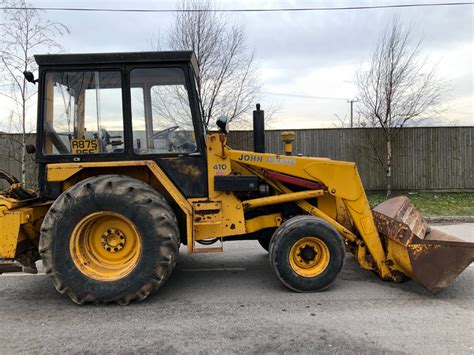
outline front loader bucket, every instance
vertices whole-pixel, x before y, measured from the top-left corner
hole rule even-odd
[[[474,243],[470,243],[435,229],[431,229],[426,222],[406,196],[400,196],[388,200],[380,204],[373,209],[374,219],[379,233],[384,240],[384,245],[386,249],[388,262],[391,269],[400,271],[407,276],[415,280],[433,293],[437,293],[444,289],[467,267],[474,261]]]

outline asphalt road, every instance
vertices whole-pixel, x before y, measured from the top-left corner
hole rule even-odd
[[[164,287],[144,302],[124,307],[114,305],[102,307],[92,306],[76,306],[65,297],[57,294],[47,276],[42,275],[32,276],[16,275],[0,276],[0,353],[153,353],[221,353],[225,352],[248,353],[297,353],[474,353],[474,263],[453,284],[439,295],[433,296],[412,281],[396,284],[381,281],[374,274],[360,269],[352,256],[348,256],[342,274],[329,290],[320,293],[302,294],[292,292],[283,287],[272,273],[266,253],[255,241],[226,243],[224,254],[186,256],[184,249],[176,269]],[[460,237],[474,241],[474,223],[441,227],[448,232],[455,231]]]

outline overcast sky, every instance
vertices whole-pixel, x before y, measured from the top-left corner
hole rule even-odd
[[[237,13],[229,15],[232,20],[246,25],[248,47],[254,49],[259,65],[262,93],[258,100],[264,108],[271,105],[279,107],[273,128],[300,128],[333,127],[337,122],[336,115],[342,117],[350,115],[347,100],[356,97],[356,89],[353,83],[355,71],[366,62],[377,40],[395,15],[405,23],[414,25],[415,35],[423,37],[422,52],[427,55],[432,63],[437,63],[439,75],[450,84],[449,94],[445,97],[446,109],[438,124],[474,125],[474,101],[473,22],[474,6],[379,9],[356,11],[342,11],[283,13]],[[69,28],[70,33],[59,40],[69,52],[149,51],[151,36],[166,33],[173,20],[173,13],[95,13],[73,12],[47,12],[43,14],[53,21],[60,21]],[[277,1],[223,0],[218,5],[225,8],[253,8],[331,6],[434,2],[422,0],[343,0],[333,1],[311,0]],[[134,8],[175,8],[175,1],[75,0],[31,0],[33,4],[40,6]],[[0,117],[5,117],[8,110],[5,100],[0,99]]]

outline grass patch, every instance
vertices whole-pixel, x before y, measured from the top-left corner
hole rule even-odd
[[[409,197],[411,201],[423,216],[474,216],[474,192],[447,192],[443,193],[427,192],[418,192],[416,193],[411,192],[407,193],[402,193],[394,194],[393,197],[400,195],[405,195]],[[372,207],[386,200],[385,193],[368,193],[369,202]]]

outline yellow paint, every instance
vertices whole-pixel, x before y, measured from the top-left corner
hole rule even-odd
[[[286,155],[292,155],[293,151],[293,146],[292,144],[295,139],[295,133],[292,131],[286,131],[281,133],[281,137],[283,142],[284,142],[284,150]]]
[[[355,256],[357,261],[362,268],[368,270],[375,270],[376,268],[374,264],[369,257],[369,255],[367,251],[367,248],[363,245],[358,245],[355,250]]]
[[[337,222],[349,229],[353,230],[353,222],[351,217],[345,205],[344,200],[338,197],[335,198],[336,208],[336,218]],[[324,211],[325,211],[324,206],[320,206],[319,203],[319,199],[318,201],[318,206]]]
[[[387,259],[393,262],[391,269],[396,271],[400,271],[407,276],[411,278],[413,277],[413,271],[411,262],[407,246],[398,242],[398,241],[388,238],[387,241],[387,248],[388,252]]]
[[[329,264],[330,258],[330,253],[328,247],[320,238],[310,236],[312,237],[304,237],[298,240],[291,248],[289,254],[289,263],[294,272],[301,276],[310,278],[311,277],[315,277],[323,273]]]
[[[18,243],[26,237],[37,241],[39,237],[39,230],[38,225],[44,217],[51,203],[46,203],[27,206],[27,202],[23,202],[12,199],[8,199],[0,196],[0,259],[14,259]]]
[[[222,202],[220,201],[212,201],[199,199],[192,200],[194,228],[194,240],[203,240],[211,238],[218,238],[222,237],[223,227]]]
[[[272,196],[243,201],[243,205],[245,210],[250,209],[271,205],[298,201],[315,198],[324,195],[324,190],[306,190],[306,191],[287,193],[279,195]]]
[[[216,202],[220,202],[221,210],[219,214],[221,221],[217,224],[217,218],[214,222],[216,226],[200,223],[194,223],[194,228],[195,240],[207,239],[213,237],[222,237],[245,234],[246,230],[245,225],[244,212],[242,202],[233,194],[214,190],[214,177],[218,175],[230,175],[232,171],[231,166],[231,162],[228,156],[228,151],[225,145],[225,135],[213,133],[206,136],[206,140],[208,175],[208,187],[209,195],[207,201],[211,203]],[[193,252],[194,244],[193,240],[188,240],[188,251]],[[204,199],[189,199],[193,207]],[[196,211],[193,211],[193,221],[196,217]]]
[[[365,217],[360,219],[360,223],[362,227],[364,234],[369,234],[374,232],[375,230],[375,226],[373,222],[373,218],[371,216],[367,216]]]
[[[245,221],[246,231],[247,233],[251,233],[256,232],[263,229],[269,228],[276,227],[280,226],[283,220],[281,214],[276,213],[268,215],[259,216]]]
[[[318,208],[322,211],[332,219],[336,220],[337,219],[337,215],[336,198],[330,194],[326,194],[318,198]]]
[[[228,154],[231,160],[240,163],[264,169],[270,170],[313,181],[318,181],[327,186],[330,194],[352,200],[357,200],[363,192],[363,185],[353,184],[358,178],[357,170],[354,163],[350,162],[336,161],[324,158],[318,158],[300,157],[241,151],[234,150],[230,150]]]
[[[156,167],[155,171],[161,172],[160,175],[162,174],[166,176],[157,165],[154,161],[145,160],[141,161],[118,161],[96,162],[84,162],[62,163],[47,164],[47,180],[50,182],[62,182],[70,178],[82,170],[92,168],[123,168],[145,166],[152,167]],[[170,180],[166,177],[168,181]]]
[[[434,249],[441,248],[441,245],[433,244],[412,244],[408,247],[413,250],[415,256],[415,258],[417,254],[422,253],[428,250],[432,250]]]
[[[115,281],[124,277],[134,270],[140,259],[142,251],[142,243],[141,238],[133,222],[125,216],[114,212],[106,211],[100,211],[89,215],[84,218],[75,226],[70,238],[69,249],[71,257],[76,267],[86,276],[95,280],[104,281]]]
[[[12,259],[15,257],[16,249],[18,241],[20,229],[21,212],[10,212],[0,216],[0,229],[2,233],[0,240],[0,259]]]
[[[74,163],[57,163],[55,164],[47,164],[47,178],[48,182],[62,182],[68,179],[83,169],[82,164]]]

